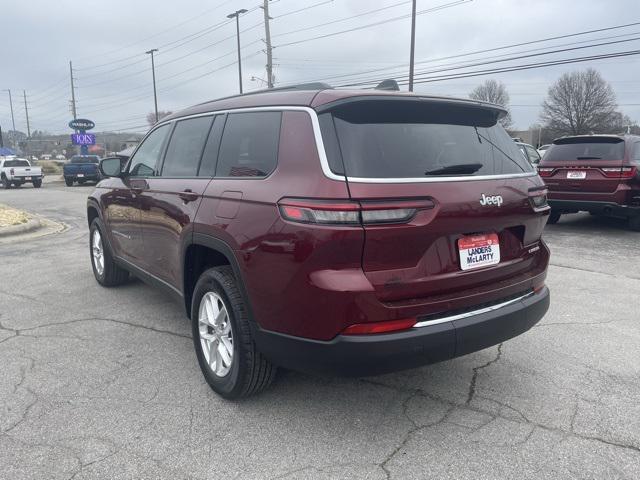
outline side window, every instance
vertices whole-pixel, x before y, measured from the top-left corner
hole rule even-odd
[[[632,157],[632,161],[640,163],[640,142],[636,142],[634,146]]]
[[[529,159],[533,163],[537,163],[539,162],[541,157],[540,156],[536,150],[532,147],[527,145],[525,147],[528,153]]]
[[[212,121],[212,116],[200,117],[178,121],[174,129],[169,142],[163,163],[161,176],[166,177],[189,177],[196,176],[202,153],[205,143]]]
[[[276,168],[277,160],[281,118],[281,112],[250,112],[248,113],[234,113],[228,115],[220,147],[216,172],[216,177],[266,177]]]
[[[140,176],[144,177],[156,175],[158,163],[166,137],[170,130],[170,125],[166,124],[156,129],[148,136],[145,139],[132,158],[130,163],[129,172],[129,176]]]
[[[208,177],[214,177],[218,155],[218,152],[226,117],[225,115],[216,115],[204,149],[199,171],[197,176]]]

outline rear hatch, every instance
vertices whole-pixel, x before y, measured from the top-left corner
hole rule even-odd
[[[365,233],[362,267],[381,301],[399,305],[413,305],[451,300],[462,297],[492,300],[491,295],[482,298],[481,293],[506,292],[508,287],[523,288],[532,277],[544,271],[548,257],[545,246],[538,245],[547,215],[545,187],[533,168],[497,121],[502,112],[499,108],[477,103],[403,97],[387,99],[357,99],[331,107],[319,116],[329,164],[335,173],[346,175],[351,198],[361,203]],[[369,208],[376,213],[367,221],[366,213]],[[447,306],[451,309],[461,305],[454,302]],[[385,207],[391,214],[385,218]]]
[[[632,167],[625,167],[625,144],[624,139],[616,136],[576,136],[555,140],[545,155],[539,166],[539,172],[549,189],[551,195],[556,192],[569,193],[611,193],[615,192],[622,179],[633,177]]]
[[[73,156],[68,164],[64,165],[63,170],[65,175],[69,176],[74,175],[95,176],[98,170],[98,166],[99,158],[92,156]]]
[[[36,167],[37,168],[32,168],[27,160],[21,159],[13,159],[5,161],[4,167],[10,169],[10,174],[12,178],[16,178],[29,177],[33,175],[40,175],[40,169]]]

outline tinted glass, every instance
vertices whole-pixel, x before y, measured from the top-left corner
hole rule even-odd
[[[640,142],[636,142],[638,143],[635,143],[632,156],[632,160],[636,162],[640,162]]]
[[[162,176],[167,177],[173,177],[196,176],[200,160],[205,143],[212,121],[212,117],[198,117],[177,122],[168,145],[162,169]]]
[[[334,122],[347,176],[370,178],[421,178],[426,176],[487,175],[533,172],[532,167],[503,128],[497,124],[497,113],[464,107],[445,105],[432,108],[428,103],[408,102],[378,102],[384,106],[369,105],[359,110],[357,104],[347,110],[334,112]],[[323,131],[323,139],[330,136]],[[327,155],[333,154],[328,150]]]
[[[153,131],[142,143],[131,160],[129,171],[130,176],[152,176],[156,175],[156,170],[165,139],[171,127],[167,124],[160,127]]]
[[[225,115],[217,115],[211,128],[203,154],[198,175],[206,177],[214,177],[219,147],[225,123]]]
[[[216,172],[217,177],[263,177],[268,175],[276,168],[281,118],[281,112],[252,112],[250,113],[237,113],[228,115],[220,147]]]
[[[28,161],[26,160],[21,160],[17,159],[15,160],[7,160],[4,165],[6,167],[29,167],[30,165]]]
[[[97,156],[73,156],[70,161],[70,163],[99,163],[99,157]]]
[[[624,141],[621,139],[614,139],[611,141],[603,141],[599,138],[585,138],[564,140],[559,144],[554,143],[550,149],[545,154],[544,161],[565,161],[588,160],[616,160],[621,161],[624,157]]]
[[[525,148],[528,154],[529,160],[532,162],[537,162],[540,160],[540,156],[538,153],[532,146],[526,145]]]

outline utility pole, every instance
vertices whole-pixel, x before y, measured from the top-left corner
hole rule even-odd
[[[416,8],[417,0],[413,0],[412,3],[411,31],[410,56],[409,82],[409,91],[413,93],[414,77],[414,68],[415,46],[415,35],[416,13]]]
[[[71,96],[72,98],[71,103],[73,119],[75,120],[77,117],[76,103],[75,96],[75,89],[73,73],[72,61],[69,61],[70,73]]]
[[[269,89],[274,88],[273,75],[272,48],[270,30],[270,21],[271,17],[269,15],[269,0],[264,0],[263,3],[264,20],[265,32],[265,37],[267,60],[266,68],[267,80],[267,85]]]
[[[239,78],[239,93],[241,94],[243,93],[242,78],[241,53],[240,42],[239,19],[240,14],[248,13],[246,9],[240,9],[231,14],[227,15],[227,18],[236,18],[237,43],[238,70]]]
[[[25,90],[23,90],[24,102],[27,130],[27,137],[30,138],[30,127],[28,111],[27,99]]]
[[[144,53],[152,55],[151,56],[152,73],[153,85],[154,99],[155,117],[155,121],[158,122],[158,114],[157,95],[156,86],[155,71],[154,56],[154,52],[158,52],[158,49],[152,49]]]
[[[13,106],[12,99],[11,91],[10,89],[6,89],[2,91],[7,91],[9,95],[10,107],[12,123],[13,131],[15,131],[16,130],[15,123]]]

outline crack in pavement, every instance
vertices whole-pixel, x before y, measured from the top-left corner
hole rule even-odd
[[[497,350],[497,353],[495,358],[480,366],[473,368],[473,374],[470,382],[466,404],[469,405],[475,395],[477,378],[480,371],[486,368],[500,360],[502,353],[502,349],[503,343],[499,343]]]

